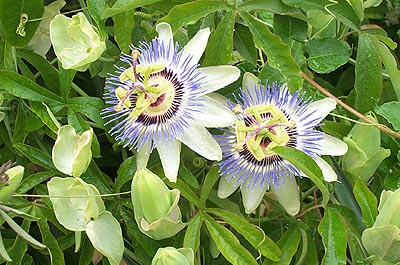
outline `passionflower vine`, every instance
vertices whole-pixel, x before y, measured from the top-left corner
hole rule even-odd
[[[175,183],[179,166],[180,146],[181,142],[199,154],[210,160],[220,160],[222,156],[221,148],[205,127],[223,127],[233,125],[235,121],[235,117],[219,98],[210,93],[222,88],[238,79],[240,72],[238,68],[228,65],[199,68],[198,62],[205,49],[210,32],[208,28],[200,30],[187,44],[181,51],[178,45],[174,44],[172,32],[170,25],[166,23],[160,23],[155,27],[159,37],[154,39],[149,43],[141,43],[140,47],[131,47],[132,51],[131,55],[123,54],[120,59],[126,66],[116,66],[116,72],[107,78],[104,96],[107,107],[102,112],[103,117],[109,121],[105,124],[113,124],[110,133],[116,141],[131,149],[137,149],[137,162],[139,168],[145,168],[151,151],[156,147],[166,176],[171,181]]]
[[[330,165],[322,159],[320,155],[329,155],[338,156],[347,153],[347,144],[316,129],[321,126],[321,121],[336,107],[336,102],[329,97],[318,101],[312,102],[304,98],[300,91],[291,94],[286,86],[275,84],[263,86],[253,74],[245,73],[243,80],[243,86],[239,95],[237,104],[229,103],[237,117],[236,124],[228,128],[224,134],[219,139],[223,154],[223,160],[219,163],[221,176],[218,193],[219,197],[226,198],[240,186],[246,212],[250,213],[259,205],[267,189],[271,189],[275,194],[278,200],[289,213],[294,215],[299,211],[300,205],[299,191],[294,176],[306,176],[302,171],[280,156],[273,152],[273,148],[277,146],[286,146],[295,148],[302,151],[312,157],[319,166],[323,174],[325,181],[334,181],[338,178]]]

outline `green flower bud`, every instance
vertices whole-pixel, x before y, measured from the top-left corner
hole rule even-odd
[[[400,254],[399,250],[400,246],[400,189],[393,192],[391,191],[382,191],[378,209],[379,213],[372,227],[364,230],[362,237],[363,244],[368,253],[375,256],[375,260],[374,264],[398,264],[400,261]]]
[[[194,253],[192,249],[190,248],[184,248],[176,249],[173,247],[164,247],[166,248],[162,248],[158,249],[154,257],[153,257],[151,265],[175,265],[179,264],[180,265],[193,265],[194,263]]]
[[[9,168],[8,167],[12,165],[11,163],[7,163],[1,167],[0,168],[0,180],[1,184],[0,189],[0,202],[4,203],[6,202],[10,199],[22,180],[24,172],[24,167],[20,166],[17,166]]]
[[[50,32],[49,33],[50,23],[52,18],[60,13],[60,9],[66,4],[64,0],[57,0],[44,7],[44,11],[39,26],[36,31],[35,34],[28,44],[33,50],[36,53],[44,57],[47,53],[51,47]]]
[[[142,169],[137,171],[133,179],[131,192],[135,215],[135,219],[141,231],[148,236],[157,240],[170,237],[176,234],[185,227],[181,220],[181,213],[178,204],[180,196],[180,191],[176,189],[169,190],[165,184],[157,175],[146,169]]]
[[[99,192],[94,185],[88,184],[79,178],[65,178],[53,177],[47,184],[51,201],[53,205],[55,214],[58,221],[66,228],[72,231],[84,231],[88,223],[96,219],[105,209],[104,203],[99,195]]]
[[[57,169],[65,174],[75,177],[79,177],[83,173],[85,172],[89,165],[91,161],[92,155],[91,148],[91,144],[93,136],[93,130],[91,129],[86,131],[81,134],[83,135],[77,135],[73,127],[69,125],[65,125],[59,129],[57,138],[54,146],[52,152],[52,159],[54,164]]]
[[[99,58],[106,48],[105,42],[100,40],[100,38],[98,34],[82,12],[81,12],[70,18],[60,14],[56,16],[50,23],[50,37],[56,54],[64,69],[73,69],[79,71],[86,71],[90,64]]]
[[[375,172],[378,167],[384,159],[390,156],[390,150],[381,148],[380,131],[376,127],[360,124],[355,124],[348,136],[343,139],[348,146],[348,151],[342,158],[342,165],[344,170],[356,179],[359,177],[365,182],[369,180]],[[368,116],[372,120],[376,121],[372,116]]]

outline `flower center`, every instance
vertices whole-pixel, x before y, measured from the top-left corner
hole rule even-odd
[[[173,83],[163,75],[161,73],[165,70],[165,66],[160,63],[155,63],[145,66],[137,64],[137,59],[140,54],[136,50],[132,52],[132,66],[124,71],[119,77],[120,81],[123,82],[128,83],[130,88],[129,90],[119,86],[115,91],[119,103],[114,107],[116,111],[120,111],[124,109],[131,109],[130,117],[135,118],[144,113],[149,116],[155,116],[165,113],[172,106],[175,95],[175,88]],[[132,107],[131,98],[134,102],[134,107]]]
[[[245,116],[243,120],[237,120],[235,130],[237,140],[237,144],[235,148],[238,150],[243,150],[245,145],[251,154],[259,161],[263,160],[265,158],[275,155],[272,149],[277,146],[285,146],[290,140],[289,131],[296,126],[294,121],[289,121],[285,114],[277,107],[273,105],[260,105],[252,106],[244,110],[243,110],[241,105],[236,105],[232,110],[237,114],[241,114]]]

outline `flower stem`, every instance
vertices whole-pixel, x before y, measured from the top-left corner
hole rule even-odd
[[[375,124],[377,123],[357,111],[336,97],[327,90],[317,83],[309,76],[303,72],[301,72],[302,75],[304,79],[305,79],[316,88],[327,96],[333,99],[340,105],[348,111],[359,118],[368,123],[372,125],[378,129],[397,138],[400,138],[400,133],[398,132],[394,132],[387,128],[381,125]]]

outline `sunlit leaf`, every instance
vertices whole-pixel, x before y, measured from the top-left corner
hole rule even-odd
[[[373,224],[377,215],[378,215],[377,208],[377,200],[375,196],[368,188],[365,184],[364,182],[359,179],[357,179],[356,184],[353,189],[354,195],[362,211],[363,222],[368,226],[366,227],[371,227]]]
[[[134,16],[133,16],[131,11],[127,11],[118,14],[114,16],[114,23],[115,39],[118,45],[122,52],[128,53],[129,51],[129,46],[132,42],[131,36],[132,32],[133,29],[135,25],[134,22]]]
[[[362,113],[373,110],[374,107],[377,103],[381,95],[382,83],[382,66],[375,48],[368,35],[361,33],[359,35],[359,39],[357,52],[355,72],[356,76],[355,84],[354,85],[356,93],[356,101],[355,103],[356,109]]]
[[[40,19],[42,16],[44,10],[43,7],[43,0],[16,0],[12,1],[12,3],[7,0],[1,0],[0,3],[0,19],[3,26],[2,28],[3,30],[4,36],[11,45],[19,47],[23,47],[27,45],[35,33],[39,25],[40,20],[32,21],[27,22],[27,20]],[[26,23],[21,23],[21,14],[26,14],[27,18],[22,20]],[[16,33],[17,28],[20,28],[20,34]]]
[[[380,106],[376,106],[375,108],[375,112],[384,117],[386,120],[390,122],[396,131],[400,131],[400,102],[396,102],[392,101],[394,102],[388,102]]]
[[[186,230],[183,245],[183,247],[187,248],[191,248],[195,253],[198,249],[200,244],[200,240],[202,221],[203,223],[202,218],[200,214],[197,214],[190,222]]]
[[[130,11],[136,8],[145,6],[154,3],[161,1],[159,0],[137,0],[133,1],[129,0],[117,0],[113,5],[110,9],[110,7],[106,7],[103,11],[101,15],[101,19],[105,19],[112,16],[126,11]],[[100,5],[100,6],[95,8],[98,8],[100,9],[104,6],[99,4],[101,3],[100,1],[96,1],[96,5]]]
[[[240,243],[236,236],[229,230],[218,223],[212,218],[206,214],[202,214],[202,217],[206,225],[208,230],[218,249],[227,260],[233,264],[243,264],[254,265],[258,264],[255,259]]]
[[[305,50],[309,55],[308,59],[308,63],[311,69],[319,73],[328,73],[333,71],[339,67],[344,64],[349,60],[351,53],[351,49],[347,43],[343,41],[340,41],[334,38],[323,38],[319,39],[312,39],[305,44]]]
[[[297,226],[293,225],[289,227],[278,241],[277,243],[278,247],[282,250],[282,255],[279,261],[274,262],[276,261],[265,260],[263,264],[264,265],[281,265],[290,264],[290,263],[297,251],[300,243],[301,238],[301,234],[299,229]]]
[[[205,52],[205,58],[203,61],[202,65],[207,66],[218,65],[229,64],[232,58],[233,43],[232,41],[234,29],[234,25],[235,19],[233,11],[228,11],[223,19],[219,24],[215,32],[211,36],[207,44]]]
[[[214,208],[208,208],[206,211],[216,215],[221,218],[229,224],[249,242],[255,248],[260,251],[262,255],[273,261],[279,261],[282,255],[280,248],[258,227],[249,223],[246,219],[241,216],[235,214],[225,210]]]
[[[290,51],[289,47],[285,44],[282,41],[279,37],[271,32],[266,24],[262,21],[245,12],[239,12],[240,16],[247,22],[249,28],[253,35],[254,40],[256,47],[260,49],[267,55],[268,59],[268,64],[280,71],[280,73],[284,76],[286,81],[288,85],[291,90],[296,90],[302,86],[302,80],[299,67],[293,58]]]
[[[287,160],[307,175],[317,186],[323,194],[323,198],[322,202],[325,206],[329,200],[330,195],[328,189],[323,182],[323,178],[321,170],[313,159],[304,153],[299,150],[292,148],[279,146],[274,148],[273,147],[273,151],[279,155]]]
[[[325,253],[321,264],[346,264],[346,232],[344,224],[342,218],[338,212],[328,207],[325,212],[323,218],[318,226],[318,230],[322,238],[323,243],[325,248]]]
[[[167,16],[162,18],[157,22],[166,22],[170,24],[172,28],[173,32],[175,32],[184,25],[194,23],[202,17],[210,13],[220,10],[224,10],[231,9],[225,2],[215,1],[193,1],[195,2],[190,2],[179,5],[174,6],[170,11]]]

